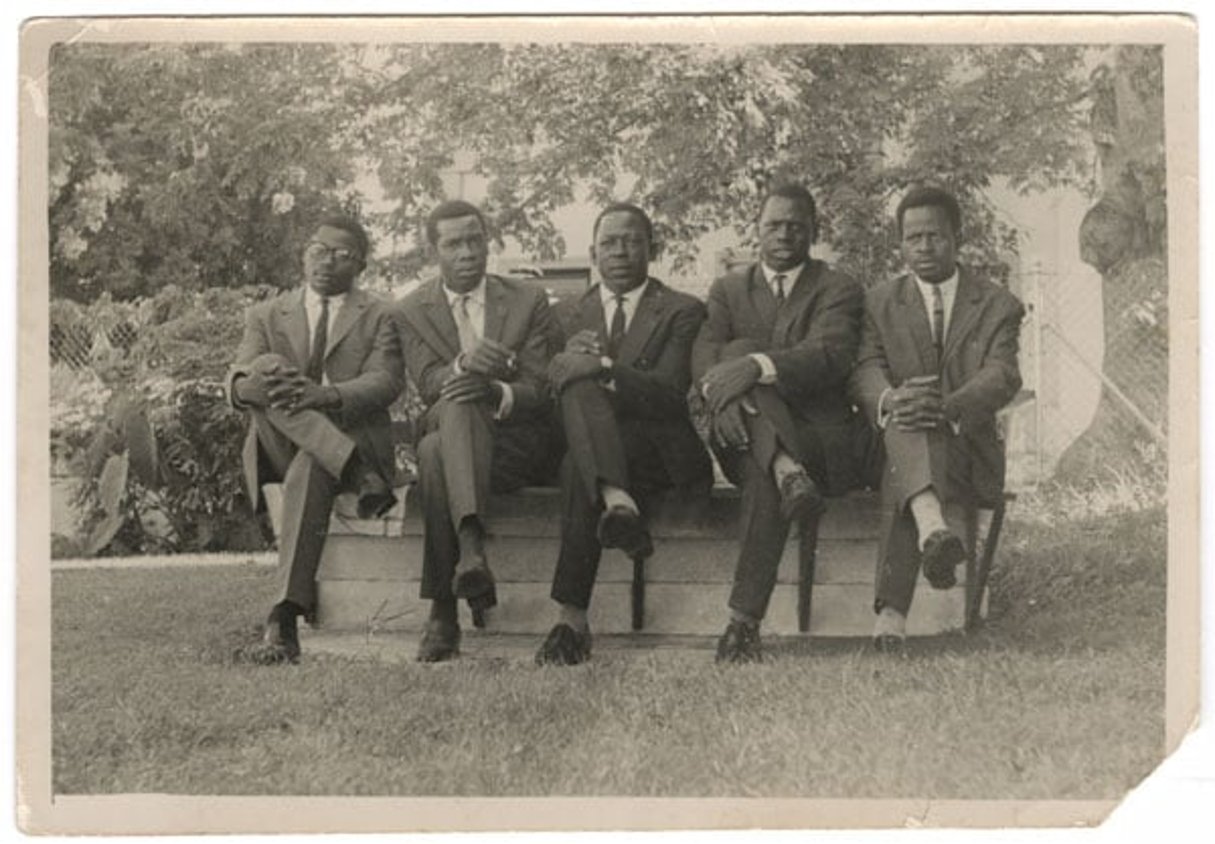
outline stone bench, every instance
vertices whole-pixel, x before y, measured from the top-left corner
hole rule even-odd
[[[672,506],[660,506],[650,524],[655,550],[652,558],[637,564],[618,551],[604,551],[590,612],[591,629],[601,633],[639,632],[674,635],[718,635],[724,626],[737,552],[738,492],[732,488],[715,488],[706,509],[696,514],[675,513]],[[342,495],[335,506],[318,576],[318,627],[332,631],[417,630],[424,623],[429,603],[418,598],[424,530],[413,487],[398,489],[399,504],[383,518],[363,521],[355,517],[354,495]],[[831,501],[819,527],[817,553],[802,561],[796,527],[787,544],[764,626],[766,633],[838,637],[869,636],[873,625],[872,603],[880,518],[876,493],[856,493]],[[498,585],[499,605],[487,613],[486,628],[494,632],[544,634],[556,615],[549,593],[558,548],[559,492],[551,488],[531,488],[491,499],[487,551]],[[984,613],[986,573],[991,565],[990,554],[959,568],[959,586],[945,591],[933,590],[922,577],[908,621],[908,635],[932,635],[972,625]],[[272,484],[264,489],[276,532],[282,492]],[[462,625],[468,626],[467,606],[461,601]],[[997,513],[991,536],[997,538],[1001,513]]]

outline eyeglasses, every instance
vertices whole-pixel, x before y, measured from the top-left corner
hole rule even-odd
[[[351,261],[358,260],[361,256],[356,252],[343,248],[332,248],[322,243],[313,241],[307,244],[305,251],[305,256],[315,260],[319,260],[330,257],[336,261]]]

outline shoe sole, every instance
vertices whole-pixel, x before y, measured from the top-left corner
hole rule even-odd
[[[602,548],[619,549],[631,558],[652,556],[653,551],[652,540],[644,526],[639,515],[612,514],[608,513],[600,524],[597,537]]]
[[[955,536],[951,536],[940,544],[931,558],[925,558],[923,564],[924,574],[930,585],[935,589],[941,590],[953,588],[957,583],[955,567],[965,560],[966,553],[960,539]]]
[[[486,568],[482,567],[456,574],[453,586],[455,597],[469,600],[470,606],[474,600],[493,597],[496,604],[495,583],[492,573]]]

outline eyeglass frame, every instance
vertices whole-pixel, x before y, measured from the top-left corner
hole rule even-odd
[[[307,256],[310,252],[313,258],[326,258],[343,261],[361,261],[363,256],[359,253],[342,247],[334,248],[318,241],[309,241],[305,246],[304,252]]]

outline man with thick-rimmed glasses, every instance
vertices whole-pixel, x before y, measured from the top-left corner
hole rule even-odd
[[[386,305],[353,285],[365,266],[369,240],[362,226],[350,217],[335,215],[322,219],[303,252],[304,285],[248,309],[244,335],[228,378],[228,396],[235,408],[249,411],[250,425],[244,451],[244,465],[251,502],[262,507],[261,485],[279,479],[284,487],[279,542],[280,579],[279,600],[270,613],[262,649],[255,652],[258,662],[295,662],[300,654],[296,617],[316,612],[316,575],[334,500],[341,490],[357,491],[360,518],[380,516],[396,503],[390,483],[393,473],[393,448],[388,407],[403,389],[404,373],[398,337]]]

